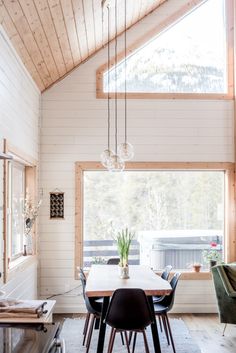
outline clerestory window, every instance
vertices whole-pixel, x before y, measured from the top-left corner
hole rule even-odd
[[[145,44],[132,52],[126,59],[126,81],[128,96],[133,97],[142,98],[142,94],[148,95],[149,94],[161,94],[163,98],[178,94],[179,95],[187,94],[199,96],[206,95],[206,97],[224,98],[231,96],[232,81],[231,68],[230,33],[229,29],[230,25],[230,20],[228,10],[230,2],[223,0],[207,0],[183,17],[153,38],[148,40]],[[113,94],[117,88],[118,93],[123,93],[125,89],[125,61],[124,58],[117,65],[112,67],[108,73],[107,67],[98,77],[103,82],[97,87],[102,87],[103,95],[109,91]],[[110,78],[110,84],[108,88],[108,74]]]

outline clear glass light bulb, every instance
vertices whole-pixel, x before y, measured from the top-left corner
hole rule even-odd
[[[105,150],[101,153],[100,159],[101,157],[101,162],[104,167],[108,169],[110,169],[110,165],[111,167],[113,160],[112,162],[111,158],[114,154],[113,150],[107,149]]]
[[[118,154],[122,160],[127,161],[131,160],[133,158],[134,154],[134,150],[133,146],[129,143],[127,142],[123,142],[125,143],[121,143],[118,147]]]
[[[125,162],[120,158],[121,157],[117,155],[113,155],[111,158],[111,166],[109,168],[110,171],[115,172],[119,172],[123,171],[125,167]]]

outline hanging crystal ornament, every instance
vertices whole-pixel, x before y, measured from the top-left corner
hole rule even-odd
[[[127,73],[127,31],[126,33],[127,25],[127,5],[126,0],[124,0],[125,2],[125,7],[124,5],[125,13],[124,15],[125,19],[125,28],[124,35],[125,57],[124,64],[125,66],[124,70],[125,74],[124,87],[125,85],[124,94],[124,98],[125,110],[124,108],[125,114],[125,142],[120,144],[118,147],[118,153],[121,159],[125,160],[123,161],[128,161],[132,159],[134,155],[134,149],[132,145],[128,142],[127,141]]]
[[[107,133],[108,137],[108,142],[107,149],[106,149],[101,153],[100,157],[102,165],[109,170],[110,170],[112,166],[112,162],[113,162],[111,158],[114,154],[110,147],[110,11],[109,2],[107,5],[107,27],[108,33],[107,38],[108,44],[108,48],[107,52],[108,56],[108,86],[107,101],[108,107],[107,116],[107,120],[108,124],[107,125],[108,129]]]

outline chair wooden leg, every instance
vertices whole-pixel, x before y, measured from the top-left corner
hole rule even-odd
[[[145,347],[145,351],[146,353],[150,353],[149,350],[147,339],[145,330],[142,331],[143,335],[144,343]]]
[[[87,340],[86,349],[86,353],[90,352],[89,351],[91,340],[94,326],[95,320],[95,316],[93,315],[90,325],[88,336]]]
[[[224,336],[227,324],[228,323],[225,323],[223,331],[222,336]]]
[[[90,320],[90,315],[92,315],[88,312],[86,316],[86,318],[83,331],[83,336],[84,334],[83,340],[83,344],[82,342],[83,346],[84,346],[87,334],[89,322]]]
[[[129,342],[127,331],[124,331],[124,334],[127,348],[128,353],[130,353]]]
[[[114,344],[114,342],[116,334],[116,329],[113,329],[112,335],[111,335],[108,349],[108,353],[112,353]]]
[[[160,329],[161,333],[163,331],[162,326],[161,318],[158,314],[158,317]]]
[[[135,349],[137,334],[137,332],[134,332],[133,345],[132,349],[132,353],[134,353]]]
[[[176,353],[174,342],[172,334],[170,325],[167,313],[165,316],[167,325],[169,331],[171,343],[172,344],[173,352]]]
[[[111,331],[108,345],[108,353],[110,352],[110,348],[113,337],[114,331],[116,329],[112,328]]]
[[[168,329],[166,321],[166,319],[165,315],[162,315],[161,318],[162,320],[165,333],[168,345],[170,345],[170,341],[169,336]]]
[[[122,330],[120,333],[122,344],[122,345],[126,344],[124,342],[124,338]]]
[[[129,336],[129,346],[131,343],[132,339],[133,331],[130,331]]]

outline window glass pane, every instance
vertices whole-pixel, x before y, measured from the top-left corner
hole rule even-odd
[[[104,171],[90,171],[84,173],[84,265],[88,266],[93,262],[106,262],[109,257],[117,256],[116,246],[112,237],[117,230],[128,227],[136,232],[136,238],[132,243],[129,264],[144,264],[159,270],[169,263],[175,268],[186,269],[194,262],[200,262],[207,268],[209,264],[204,262],[203,253],[204,249],[210,249],[212,242],[216,243],[215,249],[221,253],[223,249],[224,227],[224,172],[219,171],[125,171],[121,173],[111,173]]]
[[[11,249],[11,257],[13,257],[23,252],[23,248],[24,224],[23,212],[24,208],[24,180],[25,178],[24,167],[19,164],[14,163],[12,167],[12,190],[11,195],[12,193],[12,216]]]
[[[226,33],[224,0],[209,0],[196,9],[142,47],[127,58],[127,72],[126,79],[128,92],[185,93],[227,93],[227,68]],[[125,72],[124,60],[117,65],[117,92],[124,92]],[[113,67],[110,71],[110,92],[115,92],[116,88],[116,71]],[[104,78],[104,91],[108,92],[108,75],[105,71]]]

